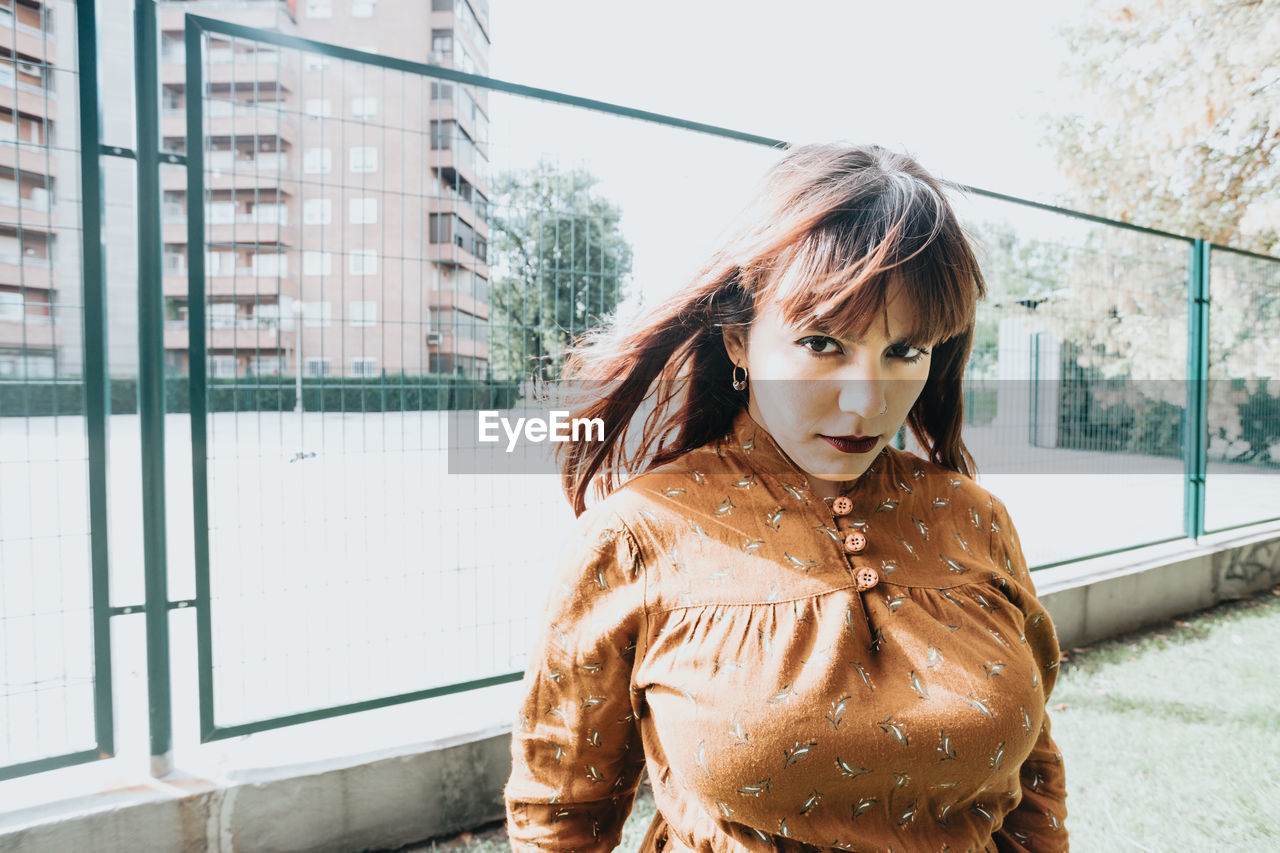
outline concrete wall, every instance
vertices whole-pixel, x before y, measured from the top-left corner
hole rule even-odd
[[[493,729],[464,737],[324,764],[240,774],[234,783],[221,785],[197,778],[170,778],[145,787],[120,790],[0,817],[0,853],[64,853],[69,850],[102,853],[247,853],[261,851],[355,851],[392,848],[503,818],[502,790],[510,771],[509,730]],[[1038,593],[1051,612],[1064,650],[1280,584],[1280,522],[1202,538],[1192,546],[1175,542],[1036,572]]]

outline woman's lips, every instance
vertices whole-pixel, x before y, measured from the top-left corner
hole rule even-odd
[[[855,441],[823,435],[821,437],[838,450],[845,453],[864,453],[868,452],[874,448],[878,441],[878,437],[874,436]]]

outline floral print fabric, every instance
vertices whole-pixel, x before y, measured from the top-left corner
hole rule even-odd
[[[529,657],[512,744],[513,770],[504,795],[513,850],[604,851],[614,849],[646,768],[659,812],[645,844],[667,853],[835,849],[865,853],[936,851],[1067,851],[1064,767],[1044,709],[1058,672],[1059,646],[1050,616],[1038,601],[1014,525],[1004,504],[969,478],[888,446],[848,491],[854,510],[841,516],[808,489],[805,477],[743,410],[726,437],[634,479],[582,514],[560,555],[538,638]],[[879,582],[861,592],[854,576],[863,567],[875,568]],[[851,554],[843,544],[853,530],[865,534],[866,546]]]

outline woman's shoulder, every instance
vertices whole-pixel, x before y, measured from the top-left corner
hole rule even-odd
[[[910,493],[938,508],[950,505],[961,505],[969,507],[986,516],[1000,502],[997,497],[971,477],[905,449],[887,446],[885,450],[885,462],[890,480],[897,489]]]

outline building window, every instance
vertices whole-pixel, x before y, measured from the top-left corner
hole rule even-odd
[[[304,153],[304,173],[314,174],[329,173],[332,169],[332,149],[327,148],[307,148]]]
[[[332,256],[330,252],[307,250],[303,252],[303,276],[327,276],[331,274],[332,266]]]
[[[351,369],[351,375],[358,377],[372,377],[377,375],[377,357],[353,357],[350,359]]]
[[[349,254],[349,273],[353,276],[360,276],[375,275],[377,271],[377,253],[373,250],[355,250]]]
[[[276,202],[253,203],[250,213],[251,221],[258,224],[288,225],[288,209],[286,205]]]
[[[232,224],[235,222],[236,206],[236,202],[212,202],[206,208],[206,214],[208,218],[208,223],[213,225],[226,224]]]
[[[376,4],[376,0],[352,0],[351,5],[351,16],[354,18],[370,18],[374,17]]]
[[[453,98],[453,88],[452,84],[446,83],[432,82],[430,85],[431,98],[432,102],[451,101]]]
[[[349,223],[354,224],[376,224],[378,220],[377,198],[373,197],[350,198],[349,205]]]
[[[452,230],[453,214],[436,214],[432,213],[429,219],[429,242],[433,244],[452,242]]]
[[[376,301],[350,301],[349,324],[354,327],[371,327],[376,325]]]
[[[454,0],[432,0],[432,11],[452,11],[454,7]]]
[[[375,118],[377,114],[377,97],[355,97],[351,99],[351,109],[352,117],[356,119],[368,119]]]
[[[430,146],[432,150],[444,150],[452,148],[453,129],[456,123],[450,121],[432,120],[430,124],[431,144]]]
[[[453,31],[449,29],[433,29],[432,33],[431,50],[432,59],[436,61],[449,60],[453,52]]]
[[[235,253],[230,251],[208,251],[206,255],[206,276],[232,276],[235,271]],[[179,254],[178,258],[180,262],[179,267],[174,272],[185,273],[185,263]]]
[[[236,365],[236,356],[214,355],[209,357],[208,362],[210,370],[210,375],[214,378],[235,378],[237,374]]]
[[[236,327],[237,317],[237,307],[235,302],[211,302],[206,309],[206,318],[210,329],[232,329]]]
[[[327,301],[321,302],[304,302],[302,314],[304,327],[317,328],[329,327],[331,320],[331,303]]]
[[[278,356],[255,356],[250,358],[249,369],[252,374],[258,376],[277,376],[281,374],[281,358]]]
[[[377,149],[373,146],[357,146],[350,149],[349,165],[351,172],[377,172]]]
[[[304,201],[304,224],[311,225],[327,225],[332,223],[332,200],[327,198],[311,199]]]
[[[429,221],[429,242],[435,244],[451,243],[474,255],[477,259],[487,262],[487,241],[478,235],[471,225],[453,214],[431,214]]]
[[[306,376],[314,378],[322,378],[330,375],[330,367],[331,359],[327,357],[305,357],[304,362],[305,366],[304,371]]]
[[[327,19],[332,17],[332,4],[331,0],[307,0],[306,5],[306,14],[308,18],[319,19]]]
[[[24,305],[21,293],[4,292],[0,292],[0,320],[17,321],[22,321],[24,312]]]
[[[288,277],[287,255],[283,253],[273,252],[251,255],[251,272],[257,276],[269,276]]]
[[[314,98],[305,100],[305,114],[310,118],[318,118],[331,116],[331,100],[327,98],[319,99]]]

